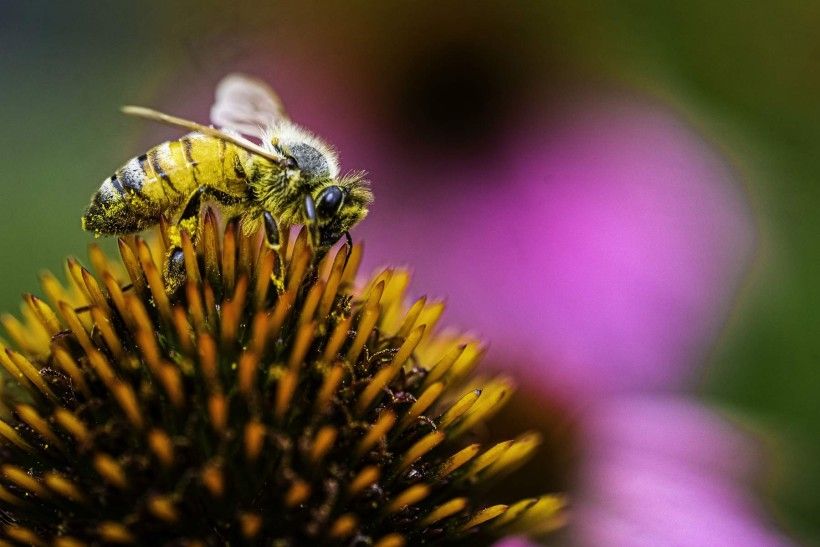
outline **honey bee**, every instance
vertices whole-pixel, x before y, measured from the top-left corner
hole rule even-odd
[[[323,141],[290,121],[276,93],[263,82],[243,75],[231,74],[218,83],[210,116],[215,128],[140,107],[123,107],[125,113],[194,131],[176,140],[165,142],[130,160],[102,183],[82,218],[82,228],[98,235],[128,235],[158,224],[163,215],[173,220],[169,235],[172,243],[165,262],[164,280],[170,288],[179,287],[185,279],[180,230],[186,230],[194,240],[198,239],[201,224],[199,218],[202,204],[208,200],[217,203],[226,219],[237,218],[246,234],[264,227],[266,245],[279,249],[282,231],[299,224],[307,226],[312,246],[325,251],[344,235],[350,240],[349,230],[366,216],[373,196],[362,172],[341,176],[337,153]]]

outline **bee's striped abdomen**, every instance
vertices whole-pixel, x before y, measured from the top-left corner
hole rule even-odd
[[[130,160],[103,183],[94,196],[83,218],[83,228],[102,234],[125,234],[142,230],[157,223],[163,214],[173,217],[185,204],[191,193],[201,185],[207,185],[235,195],[244,195],[245,187],[243,162],[247,160],[248,154],[238,147],[219,139],[195,133],[184,136],[179,140],[165,142],[153,148],[146,153]]]

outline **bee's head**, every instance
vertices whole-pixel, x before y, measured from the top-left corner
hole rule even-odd
[[[316,213],[319,225],[320,245],[326,247],[333,245],[339,238],[367,215],[369,206],[373,198],[372,194],[361,172],[338,179],[329,179],[312,195],[316,208]]]

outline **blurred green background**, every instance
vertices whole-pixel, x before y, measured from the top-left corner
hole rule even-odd
[[[739,416],[770,439],[775,473],[763,483],[765,497],[780,523],[806,542],[820,542],[820,252],[820,36],[820,2],[753,2],[731,0],[676,3],[645,1],[473,5],[468,13],[462,5],[445,2],[402,4],[353,3],[297,5],[273,3],[119,3],[114,7],[94,3],[4,2],[0,5],[0,150],[4,151],[0,174],[0,309],[17,311],[20,293],[37,290],[36,275],[43,269],[60,269],[65,254],[83,256],[89,237],[80,230],[79,217],[93,191],[113,169],[157,139],[145,125],[117,114],[121,103],[156,105],[175,100],[175,112],[200,117],[206,113],[179,103],[195,79],[212,82],[262,34],[270,45],[280,34],[291,43],[295,34],[306,44],[342,39],[341,48],[375,48],[385,58],[409,39],[424,39],[425,18],[449,13],[463,29],[477,28],[475,39],[516,52],[513,70],[544,71],[539,83],[549,90],[552,82],[580,81],[636,89],[675,106],[725,152],[742,171],[760,232],[760,251],[702,385],[701,395]],[[211,88],[197,90],[199,99],[210,95]],[[495,31],[488,35],[478,31],[490,25]]]

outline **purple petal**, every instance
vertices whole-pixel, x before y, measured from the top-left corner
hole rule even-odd
[[[478,330],[492,342],[491,360],[513,368],[545,386],[558,386],[577,399],[607,392],[674,386],[686,378],[712,341],[753,240],[752,226],[730,170],[703,141],[663,109],[633,105],[613,105],[529,132],[524,128],[508,137],[508,146],[489,162],[483,155],[449,169],[414,167],[408,176],[400,162],[395,173],[374,173],[377,200],[372,215],[358,232],[367,241],[366,266],[398,261],[413,265],[415,286],[448,297],[449,320]],[[378,157],[369,163],[379,166],[389,163]]]
[[[572,533],[582,545],[668,545],[685,546],[718,545],[771,546],[788,544],[787,540],[766,525],[750,494],[741,485],[757,468],[754,445],[730,425],[705,409],[683,399],[656,397],[633,397],[603,403],[591,410],[587,417],[584,438],[586,451],[581,470],[582,483],[576,495],[572,521]]]

